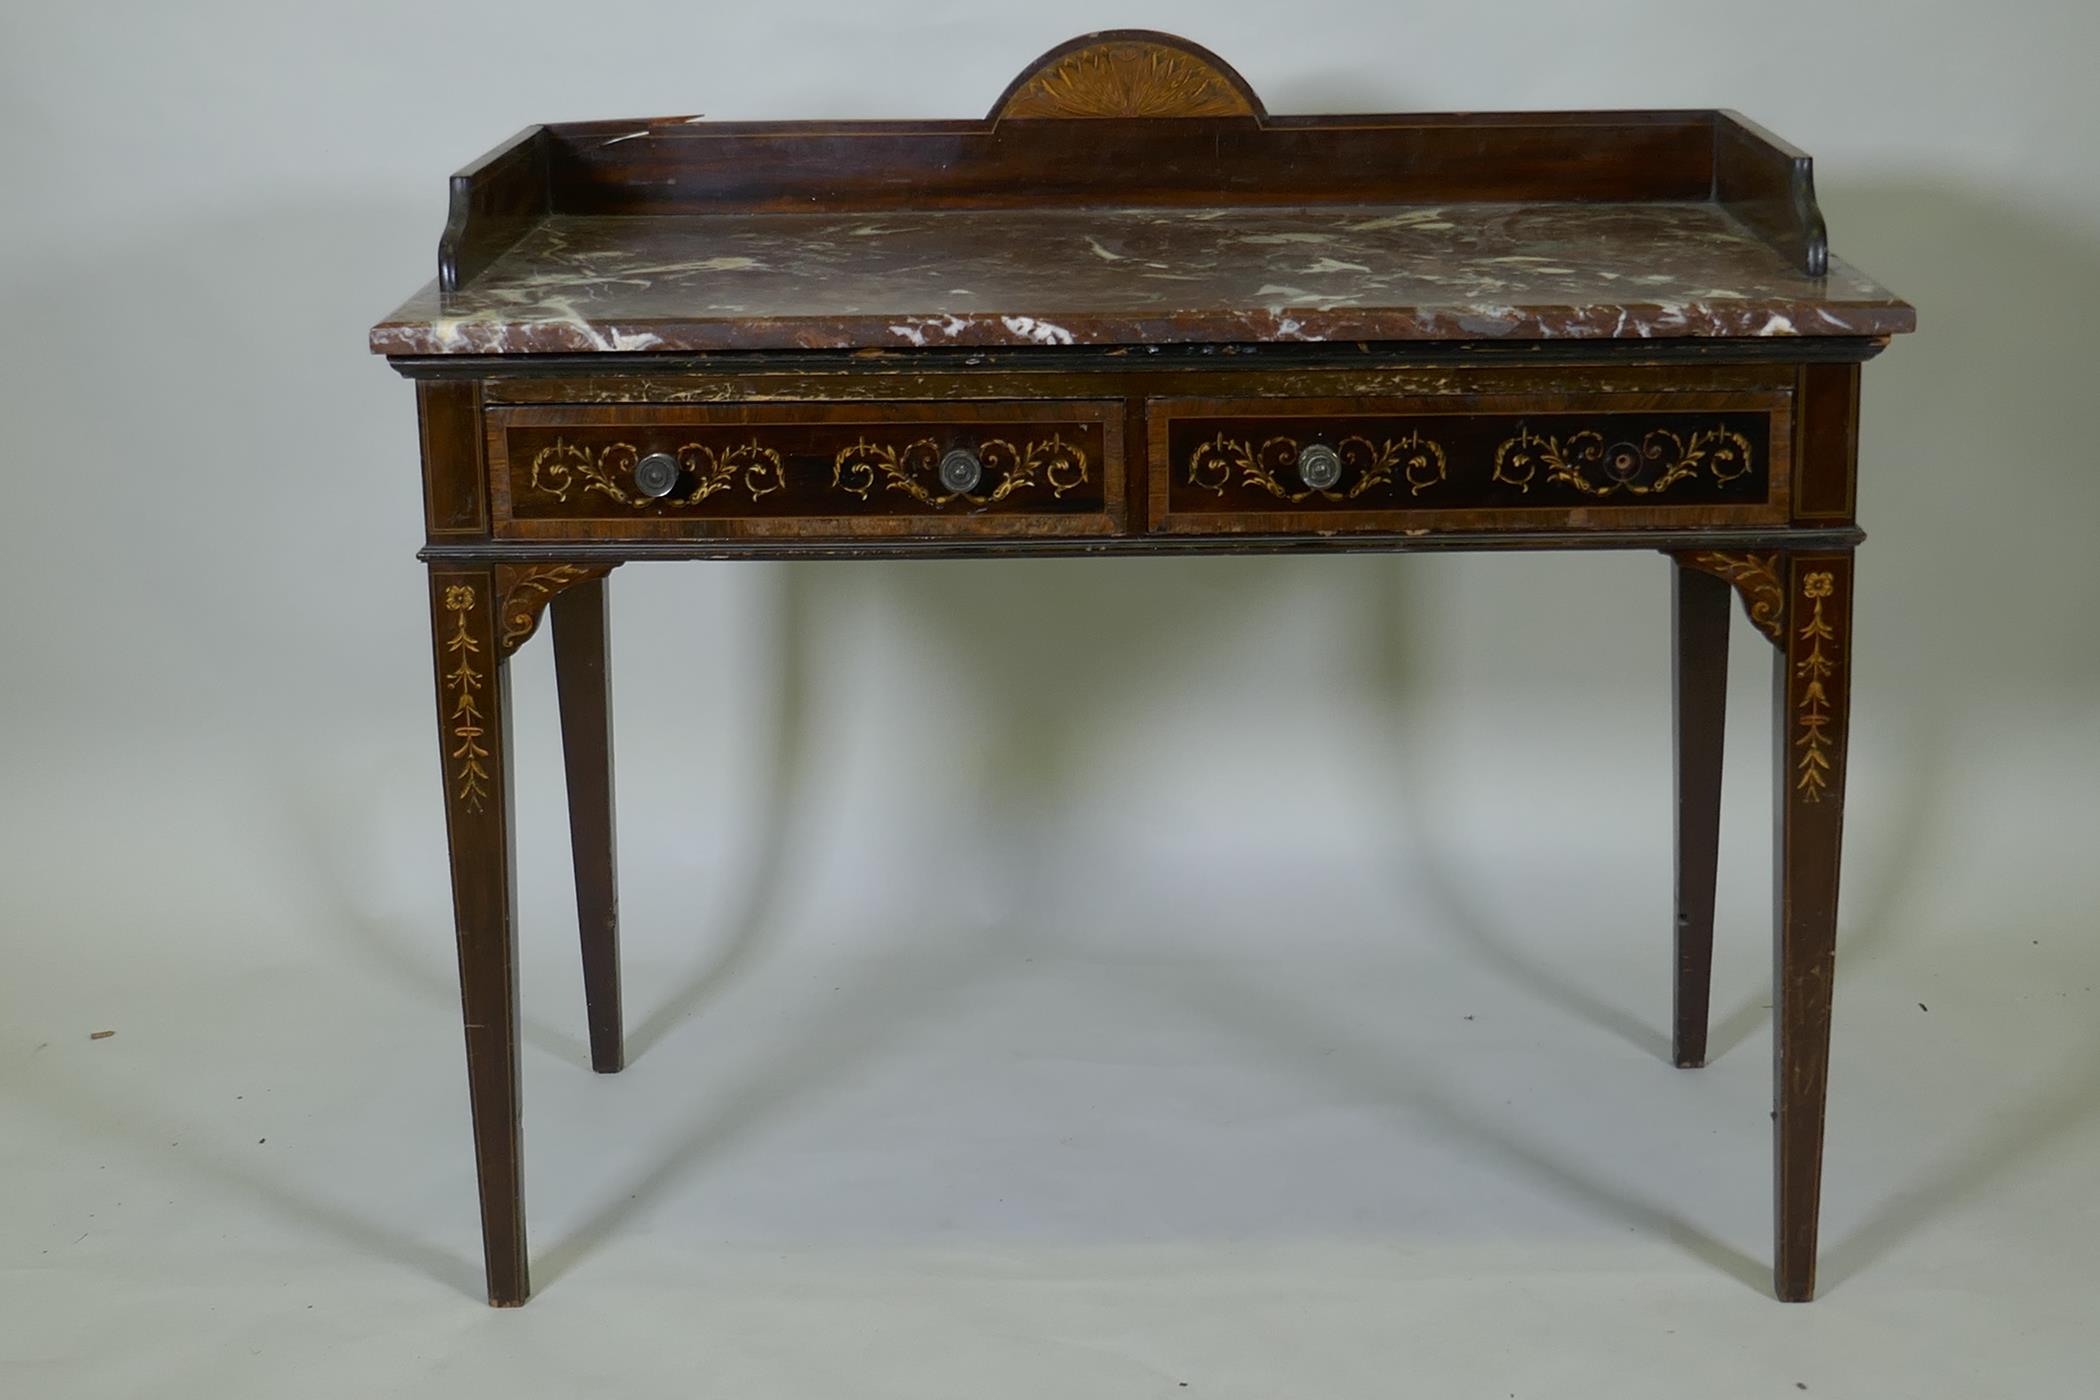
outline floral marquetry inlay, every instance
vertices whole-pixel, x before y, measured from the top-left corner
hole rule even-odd
[[[1751,622],[1773,642],[1781,643],[1784,611],[1784,591],[1778,575],[1778,556],[1774,554],[1733,554],[1716,551],[1706,551],[1679,557],[1700,569],[1721,578],[1733,586],[1740,597]]]
[[[1060,57],[1033,72],[1013,90],[993,116],[1089,118],[1256,116],[1248,97],[1214,65],[1187,50],[1145,40],[1121,40],[1089,45]]]
[[[1495,451],[1491,478],[1527,494],[1535,479],[1568,486],[1590,496],[1607,497],[1621,491],[1636,495],[1662,494],[1678,483],[1704,475],[1720,486],[1747,475],[1752,469],[1752,445],[1742,434],[1718,426],[1682,434],[1660,427],[1648,430],[1637,440],[1613,440],[1595,429],[1582,429],[1565,436],[1539,435],[1522,428]]]
[[[1819,803],[1829,788],[1837,739],[1832,732],[1836,719],[1827,687],[1837,668],[1838,631],[1825,619],[1825,603],[1834,592],[1834,575],[1828,571],[1810,571],[1803,576],[1802,593],[1810,613],[1796,633],[1805,648],[1794,663],[1795,679],[1800,683],[1796,698],[1795,787],[1805,803]]]
[[[490,752],[485,743],[487,724],[484,708],[487,673],[482,670],[481,644],[469,629],[469,617],[480,604],[476,588],[457,583],[444,588],[442,606],[454,619],[453,630],[445,636],[442,646],[447,668],[442,680],[450,705],[445,719],[454,798],[464,812],[482,812],[488,797]]]
[[[1331,488],[1291,487],[1287,479],[1296,474],[1302,445],[1299,439],[1283,435],[1267,438],[1256,447],[1251,440],[1236,440],[1221,433],[1193,448],[1188,461],[1189,485],[1222,496],[1232,480],[1293,504],[1316,498],[1331,502],[1352,500],[1394,482],[1396,474],[1407,482],[1411,495],[1418,495],[1445,479],[1448,463],[1444,447],[1415,430],[1404,435],[1375,441],[1359,434],[1338,439],[1334,449],[1342,464],[1344,479]]]
[[[497,587],[501,598],[499,642],[505,655],[512,653],[536,631],[543,611],[556,595],[574,584],[605,576],[612,566],[559,563],[534,565],[498,565],[495,572]]]
[[[1049,439],[1027,441],[1021,446],[999,438],[982,439],[975,448],[990,488],[966,491],[945,489],[938,473],[943,448],[931,437],[898,445],[859,439],[836,454],[833,465],[832,487],[867,501],[875,490],[900,491],[923,505],[939,510],[959,500],[980,507],[996,504],[1017,493],[1046,485],[1055,499],[1089,481],[1088,458],[1083,450],[1054,433]]]
[[[671,453],[680,467],[677,487],[662,497],[647,495],[636,486],[635,471],[644,453],[635,445],[623,441],[593,449],[559,440],[532,456],[527,473],[527,490],[566,503],[574,496],[596,495],[637,509],[657,505],[699,505],[717,494],[742,487],[754,501],[786,487],[781,455],[755,439],[720,449],[703,443],[685,443]]]

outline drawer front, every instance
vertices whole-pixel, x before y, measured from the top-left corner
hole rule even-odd
[[[488,416],[491,498],[497,535],[512,538],[729,538],[777,535],[1099,534],[1113,532],[1121,523],[1123,490],[1121,402],[1050,402],[557,406],[490,409]]]
[[[1784,523],[1788,517],[1791,422],[1789,394],[1762,392],[1724,394],[1607,394],[1558,400],[1545,412],[1536,399],[1455,396],[1417,399],[1152,399],[1147,406],[1152,528],[1164,532],[1308,531],[1472,529],[1667,528],[1706,524]]]

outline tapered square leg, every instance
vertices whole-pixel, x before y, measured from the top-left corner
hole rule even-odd
[[[1678,1067],[1698,1067],[1706,1063],[1728,667],[1728,634],[1733,591],[1727,581],[1689,563],[1673,560],[1673,659],[1676,816],[1675,973],[1673,984],[1673,1059]]]
[[[508,670],[499,644],[497,595],[492,570],[434,564],[430,571],[438,712],[469,1083],[489,1300],[498,1307],[522,1304],[529,1292],[522,1190],[519,1027],[514,912]]]
[[[554,596],[550,608],[567,785],[576,895],[592,1063],[599,1073],[617,1072],[625,1065],[619,963],[611,709],[606,581],[601,577],[575,583]]]
[[[1775,1292],[1783,1301],[1808,1301],[1814,1293],[1849,709],[1853,562],[1850,552],[1781,556],[1787,603],[1781,657],[1776,676],[1776,898],[1774,994]]]

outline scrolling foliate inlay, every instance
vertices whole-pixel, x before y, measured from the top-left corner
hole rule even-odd
[[[754,440],[720,449],[701,443],[685,443],[672,453],[679,465],[681,482],[691,482],[690,488],[654,498],[635,487],[635,470],[643,455],[636,445],[618,441],[592,452],[588,447],[559,440],[534,455],[528,467],[528,489],[564,503],[573,495],[598,494],[619,504],[637,508],[701,504],[713,496],[742,486],[755,501],[786,486],[783,462],[779,453]]]
[[[1294,505],[1314,497],[1331,502],[1351,500],[1394,481],[1396,470],[1407,482],[1414,496],[1445,480],[1448,463],[1443,446],[1415,431],[1375,443],[1357,434],[1339,440],[1334,450],[1351,479],[1346,487],[1290,489],[1279,474],[1296,470],[1301,442],[1287,435],[1268,438],[1256,449],[1250,440],[1235,440],[1221,434],[1196,446],[1189,455],[1187,478],[1190,486],[1222,496],[1236,475],[1240,485],[1255,488]]]
[[[472,585],[456,584],[446,586],[441,599],[444,609],[455,617],[454,629],[441,644],[449,667],[442,680],[451,702],[446,718],[453,796],[462,811],[477,814],[484,809],[489,793],[490,774],[487,765],[491,753],[482,741],[486,737],[485,692],[488,676],[476,664],[482,647],[469,628],[469,617],[479,604],[478,592]]]
[[[1148,41],[1103,43],[1078,50],[1031,75],[1007,99],[996,115],[1006,117],[1110,118],[1232,116],[1255,115],[1249,101],[1216,68],[1192,54]]]
[[[495,569],[496,588],[501,599],[499,618],[499,640],[503,655],[509,655],[532,636],[544,610],[555,595],[574,584],[609,574],[612,565],[589,566],[563,563],[547,565],[498,564]]]
[[[941,490],[939,474],[942,447],[929,437],[898,446],[859,439],[835,455],[831,485],[866,502],[877,488],[901,491],[927,507],[941,509],[958,500],[980,507],[996,504],[1021,491],[1047,485],[1056,499],[1090,480],[1086,452],[1054,434],[1048,440],[1030,440],[1020,447],[1005,439],[981,439],[975,451],[985,471],[998,474],[997,484],[985,492]]]
[[[1801,601],[1810,611],[1795,635],[1805,648],[1794,663],[1795,678],[1799,683],[1795,704],[1795,788],[1804,803],[1819,803],[1828,790],[1837,741],[1831,730],[1837,719],[1826,686],[1836,670],[1840,642],[1835,628],[1825,619],[1825,602],[1834,592],[1834,575],[1826,571],[1809,571],[1803,577]]]
[[[1741,599],[1750,621],[1775,644],[1782,644],[1785,593],[1778,575],[1778,555],[1753,553],[1733,554],[1716,550],[1678,556],[1681,561],[1717,576],[1732,585]]]
[[[1742,434],[1718,426],[1681,435],[1664,427],[1649,429],[1638,441],[1613,441],[1595,429],[1582,429],[1565,437],[1534,434],[1523,428],[1499,446],[1493,458],[1492,479],[1527,493],[1542,473],[1546,482],[1568,486],[1590,496],[1607,497],[1621,491],[1636,495],[1662,494],[1679,482],[1706,475],[1718,486],[1740,479],[1752,471],[1752,445]]]

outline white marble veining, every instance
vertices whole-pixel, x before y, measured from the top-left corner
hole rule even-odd
[[[1841,262],[1824,278],[1809,278],[1722,209],[1703,203],[884,211],[859,215],[775,213],[545,218],[454,295],[427,289],[372,332],[373,349],[394,354],[479,354],[749,348],[839,348],[1419,339],[1717,337],[1889,334],[1912,327],[1912,309]]]

